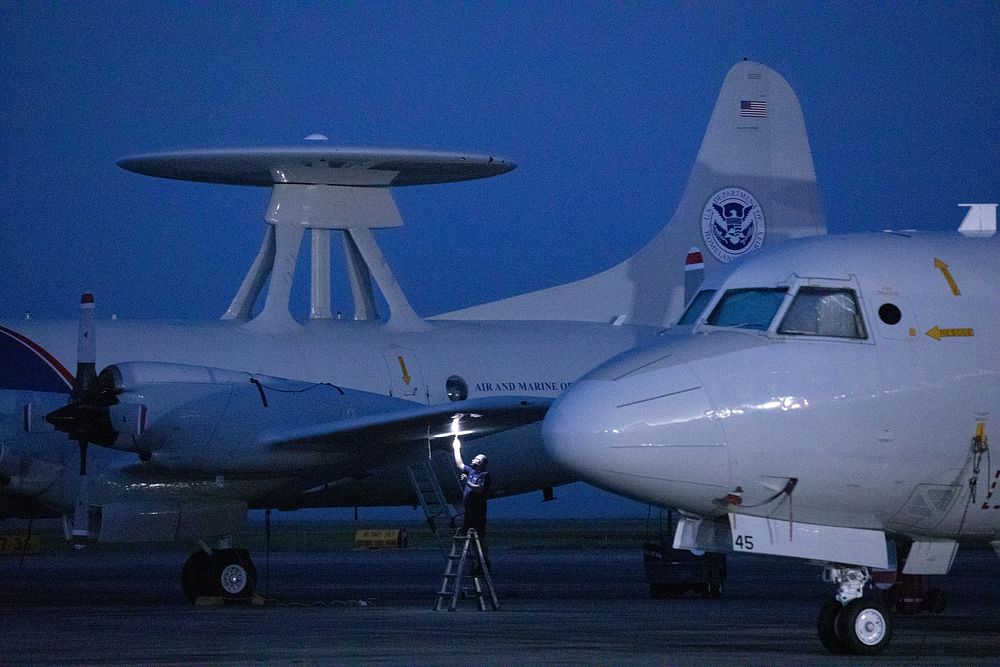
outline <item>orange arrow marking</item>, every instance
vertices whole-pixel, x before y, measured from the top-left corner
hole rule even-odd
[[[927,336],[939,341],[943,338],[948,337],[970,337],[974,336],[974,332],[973,328],[940,328],[936,326],[926,332]]]
[[[956,282],[950,272],[947,264],[936,257],[934,261],[934,266],[941,271],[948,283],[953,295],[958,296],[961,294]]]

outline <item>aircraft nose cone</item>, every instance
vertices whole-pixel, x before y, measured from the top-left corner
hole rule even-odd
[[[686,365],[681,364],[612,379],[586,378],[574,384],[553,406],[545,418],[543,433],[546,449],[551,456],[582,479],[599,487],[647,502],[692,509],[724,496],[729,484],[729,461],[723,429],[704,387]]]
[[[610,442],[613,438],[613,418],[616,412],[612,383],[595,380],[583,380],[576,383],[560,397],[547,413],[542,428],[544,446],[549,455],[576,475],[586,478],[601,468]]]

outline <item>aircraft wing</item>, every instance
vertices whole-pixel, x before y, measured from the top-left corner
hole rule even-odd
[[[86,405],[59,422],[65,428],[108,435],[96,444],[141,455],[146,468],[185,472],[262,473],[317,471],[351,475],[369,468],[373,459],[392,453],[406,457],[418,452],[412,446],[438,440],[444,450],[455,436],[471,439],[542,421],[553,399],[527,396],[494,396],[427,406],[402,399],[322,383],[318,384],[206,367],[150,362],[129,362],[107,367],[101,374],[114,390],[113,405]]]
[[[400,446],[440,439],[450,444],[452,437],[459,436],[464,440],[476,438],[541,421],[551,405],[553,399],[537,397],[516,396],[506,397],[494,396],[429,406],[420,406],[307,426],[266,431],[259,437],[258,442],[273,449],[287,449],[299,451],[324,451],[334,446],[361,445],[367,448],[378,446]]]

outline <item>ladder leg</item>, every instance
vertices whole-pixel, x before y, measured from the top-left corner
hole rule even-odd
[[[477,576],[473,578],[473,584],[476,595],[479,608],[480,611],[486,611],[486,603],[484,594],[482,588],[482,583],[480,577]]]
[[[442,608],[445,597],[450,597],[449,611],[456,610],[466,576],[470,578],[480,611],[485,611],[487,607],[486,593],[483,588],[484,581],[489,594],[492,610],[499,610],[499,602],[479,536],[474,529],[456,531],[452,544],[441,587],[433,610],[438,611]],[[472,573],[470,560],[474,558],[478,559],[481,572]],[[457,568],[451,569],[457,562]]]
[[[460,586],[460,581],[458,578],[459,572],[455,567],[461,560],[462,549],[460,546],[462,539],[457,532],[452,540],[451,548],[449,553],[443,578],[434,607],[434,611],[440,611],[443,606],[444,600],[451,597],[455,586]]]
[[[478,535],[474,531],[470,530],[470,534],[473,535],[482,573],[482,576],[486,583],[490,595],[493,610],[499,610],[499,603],[489,570],[489,567],[486,561]],[[480,594],[480,603],[483,610],[485,610],[485,604]]]
[[[461,591],[464,573],[467,562],[470,544],[470,540],[468,535],[465,536],[462,551],[454,581],[454,588],[449,608],[449,611],[455,611]]]

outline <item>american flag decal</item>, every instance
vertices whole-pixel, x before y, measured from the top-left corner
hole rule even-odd
[[[686,256],[685,265],[685,271],[689,271],[700,270],[705,268],[703,257],[699,248],[695,247],[692,247]]]
[[[742,100],[740,103],[740,115],[743,117],[767,117],[767,105],[766,101]]]

